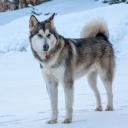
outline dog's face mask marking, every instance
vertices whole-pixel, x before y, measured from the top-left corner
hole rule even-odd
[[[31,41],[32,43],[33,48],[37,51],[42,52],[48,52],[54,47],[56,43],[56,39],[54,35],[52,33],[51,34],[47,28],[44,32],[42,29],[40,29],[37,34],[33,36]]]
[[[45,56],[46,54],[46,57],[49,53],[49,51],[55,47],[57,40],[54,34],[55,29],[54,26],[53,19],[55,14],[54,13],[51,17],[46,20],[42,22],[39,22],[36,18],[35,16],[31,16],[30,20],[29,25],[30,32],[32,36],[31,41],[32,48],[41,56]]]

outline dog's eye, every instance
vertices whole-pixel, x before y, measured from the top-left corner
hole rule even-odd
[[[49,38],[51,36],[50,32],[47,36]]]
[[[38,37],[40,38],[44,37],[40,34],[38,34]]]

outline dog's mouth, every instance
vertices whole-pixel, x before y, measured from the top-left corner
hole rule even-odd
[[[47,52],[45,52],[44,57],[45,60],[47,61],[50,57],[49,53]]]

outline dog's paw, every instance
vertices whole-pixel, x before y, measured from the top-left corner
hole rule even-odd
[[[98,107],[94,110],[97,111],[102,111],[102,107]]]
[[[55,120],[49,120],[45,123],[50,124],[56,124],[57,122],[56,118]]]
[[[113,107],[109,106],[106,106],[108,107],[104,110],[107,111],[113,111]]]
[[[72,119],[66,118],[65,118],[63,122],[61,122],[67,124],[72,122]]]

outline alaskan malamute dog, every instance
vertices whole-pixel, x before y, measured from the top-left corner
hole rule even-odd
[[[57,123],[58,109],[58,84],[60,81],[64,88],[65,96],[65,100],[66,114],[63,123],[69,123],[72,121],[73,107],[73,90],[74,86],[73,85],[75,80],[80,77],[86,74],[88,79],[89,84],[94,92],[97,102],[96,111],[102,111],[101,98],[96,84],[97,82],[97,75],[98,73],[105,87],[107,94],[107,98],[108,100],[106,110],[111,112],[113,109],[113,102],[112,85],[114,73],[115,61],[114,51],[112,45],[109,41],[109,35],[108,31],[107,26],[103,20],[95,20],[86,25],[83,29],[81,33],[81,39],[76,39],[66,38],[59,34],[58,34],[54,25],[54,14],[43,22],[38,21],[36,17],[32,15],[29,22],[30,36],[30,42],[32,51],[35,57],[39,61],[43,76],[45,80],[48,92],[50,99],[52,112],[50,120],[49,119],[48,124]]]

